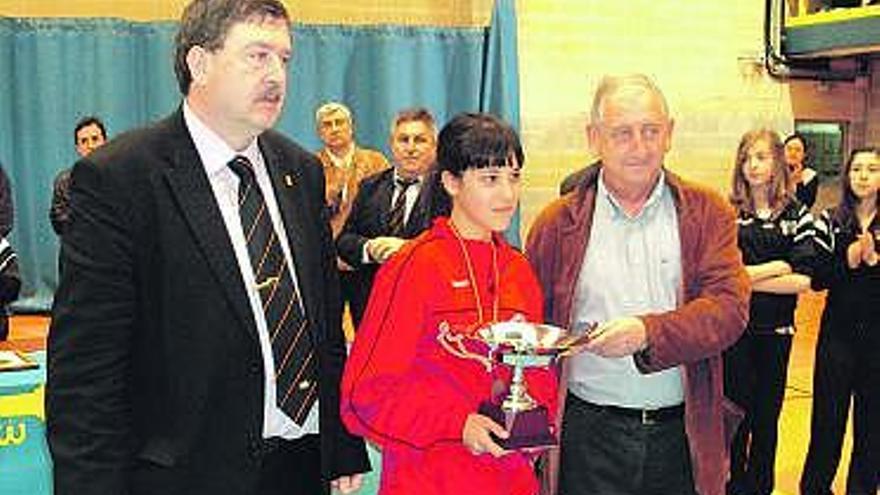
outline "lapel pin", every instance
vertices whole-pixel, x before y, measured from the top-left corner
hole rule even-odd
[[[287,187],[293,187],[295,182],[294,177],[290,174],[285,174],[284,177],[284,181]]]

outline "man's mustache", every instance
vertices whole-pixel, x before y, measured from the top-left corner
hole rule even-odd
[[[266,89],[259,94],[257,99],[260,101],[277,101],[284,96],[284,90],[279,86],[273,86]]]

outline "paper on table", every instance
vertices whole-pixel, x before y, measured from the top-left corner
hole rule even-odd
[[[11,371],[35,368],[39,366],[38,363],[32,360],[20,352],[13,350],[0,350],[0,372],[7,371]]]

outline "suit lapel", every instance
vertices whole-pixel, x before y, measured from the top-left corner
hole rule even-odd
[[[165,171],[165,177],[182,215],[185,219],[216,278],[217,285],[221,287],[236,315],[252,337],[257,340],[256,329],[239,267],[221,214],[200,158],[182,122],[182,115],[180,115],[180,127],[178,135],[182,141],[169,147],[172,151],[170,156],[173,166]]]
[[[387,235],[388,231],[388,223],[394,187],[394,178],[393,169],[388,169],[383,176],[377,185],[377,191],[373,198],[374,204],[374,211],[378,212],[378,221],[382,227],[377,231],[382,235]]]

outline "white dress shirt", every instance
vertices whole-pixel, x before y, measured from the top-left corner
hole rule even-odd
[[[417,181],[408,187],[405,192],[404,216],[403,225],[406,225],[418,199],[421,189],[424,186],[425,176],[419,176]],[[393,179],[391,201],[389,207],[389,211],[391,210],[401,192],[402,187],[398,184],[398,180],[402,178],[395,169],[393,175]],[[362,263],[378,263],[369,254],[366,243],[365,242],[361,255]]]
[[[279,240],[296,292],[300,293],[288,240],[269,175],[256,138],[244,150],[235,151],[216,133],[200,120],[185,101],[183,107],[184,120],[196,147],[223,218],[227,233],[231,242],[249,301],[259,337],[264,371],[264,411],[263,438],[278,437],[289,439],[298,438],[306,434],[318,432],[318,401],[314,405],[301,428],[277,406],[274,358],[261,299],[256,286],[255,278],[238,210],[238,177],[227,165],[236,155],[246,156],[252,163],[257,184],[263,195],[274,228]],[[306,310],[301,306],[304,316]]]

